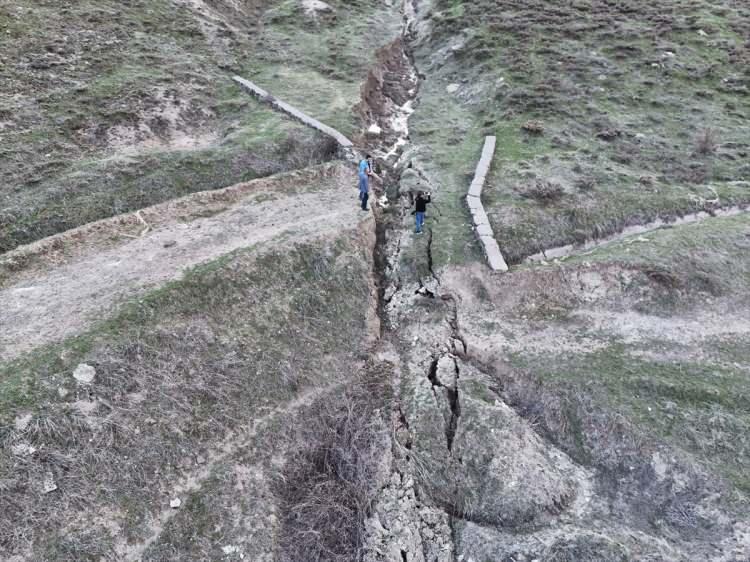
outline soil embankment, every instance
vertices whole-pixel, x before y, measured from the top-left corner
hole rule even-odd
[[[8,360],[41,345],[56,342],[80,332],[124,301],[135,298],[146,290],[177,278],[187,269],[241,248],[272,242],[278,247],[314,236],[323,236],[358,221],[349,171],[343,164],[329,170],[328,177],[319,177],[318,182],[328,182],[321,189],[303,192],[283,190],[303,181],[301,176],[290,176],[258,181],[244,198],[227,203],[227,208],[213,211],[196,196],[183,203],[174,202],[140,212],[146,225],[152,216],[158,219],[158,226],[141,236],[120,236],[117,244],[99,235],[99,241],[90,236],[68,244],[67,250],[76,257],[46,264],[34,275],[22,275],[16,283],[11,276],[0,290],[0,322],[4,327],[0,340],[0,359]],[[117,234],[118,218],[97,226],[102,230]],[[315,171],[305,177],[305,182],[315,181]],[[210,198],[221,199],[221,194],[213,193]],[[199,216],[207,210],[209,216]],[[172,212],[179,208],[179,216]]]

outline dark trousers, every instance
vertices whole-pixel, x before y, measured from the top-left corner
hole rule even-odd
[[[359,197],[361,202],[361,206],[362,210],[367,210],[367,205],[369,197],[369,193],[367,192],[361,191]]]

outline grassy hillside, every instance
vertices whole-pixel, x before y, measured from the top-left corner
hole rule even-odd
[[[566,261],[565,269],[612,267],[614,263],[626,271],[639,271],[643,274],[624,286],[629,307],[610,303],[599,320],[598,330],[586,325],[585,318],[597,318],[586,305],[552,311],[554,299],[548,303],[548,315],[541,309],[535,312],[551,321],[579,340],[596,342],[587,351],[568,349],[552,356],[529,351],[513,356],[512,362],[552,385],[559,396],[572,396],[575,402],[585,395],[628,417],[644,434],[660,437],[673,446],[691,454],[723,476],[744,496],[750,492],[747,469],[750,464],[747,444],[749,385],[746,355],[749,350],[745,315],[749,302],[745,289],[750,281],[750,262],[747,257],[750,217],[744,216],[710,219],[702,223],[661,230],[648,235],[629,238]]]
[[[417,64],[427,76],[422,88],[422,102],[411,122],[414,142],[423,146],[422,156],[440,184],[456,218],[461,216],[458,196],[466,190],[481,149],[482,135],[498,136],[496,160],[485,191],[485,205],[502,248],[513,263],[539,249],[603,235],[631,224],[685,213],[695,209],[750,200],[750,136],[746,124],[750,115],[750,51],[744,31],[750,26],[750,9],[743,3],[676,0],[656,3],[639,0],[617,3],[591,0],[576,2],[485,0],[472,3],[436,0],[430,13],[431,27],[417,51]],[[462,249],[471,244],[450,220],[436,227],[436,236],[444,240],[439,262],[461,261]]]
[[[97,219],[134,210],[198,190],[211,189],[329,159],[334,153],[331,143],[252,100],[229,80],[235,72],[258,81],[273,93],[350,135],[360,127],[353,109],[376,47],[392,38],[399,19],[384,7],[374,11],[364,2],[331,2],[334,12],[317,16],[307,15],[300,2],[187,2],[164,0],[144,2],[85,1],[72,4],[54,0],[0,4],[0,52],[5,59],[0,67],[0,128],[3,138],[0,156],[3,161],[0,194],[0,252]]]

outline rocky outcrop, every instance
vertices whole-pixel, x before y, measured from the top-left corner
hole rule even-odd
[[[445,355],[434,364],[427,377],[413,377],[404,407],[412,438],[412,454],[419,468],[417,483],[423,495],[431,498],[447,512],[467,521],[498,527],[509,528],[541,523],[565,510],[570,504],[587,478],[586,474],[563,453],[541,439],[529,424],[493,392],[485,375],[467,363]]]

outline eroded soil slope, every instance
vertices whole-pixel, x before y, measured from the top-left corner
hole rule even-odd
[[[282,2],[258,11],[267,58],[238,63],[250,78],[351,135],[377,155],[385,179],[374,220],[358,212],[349,168],[337,163],[177,201],[82,228],[8,253],[0,263],[0,298],[18,326],[10,330],[0,370],[0,491],[0,549],[20,559],[235,560],[413,562],[488,560],[631,560],[745,562],[750,556],[748,409],[749,219],[746,213],[642,233],[557,262],[514,266],[506,276],[492,275],[484,264],[462,202],[485,133],[501,140],[486,200],[500,244],[515,262],[543,247],[600,236],[633,222],[747,201],[742,121],[747,113],[741,29],[748,15],[743,5],[676,0],[658,8],[646,3],[457,1],[391,3],[335,5],[333,12],[313,3]],[[244,3],[191,2],[183,8],[199,15],[212,48],[242,33]],[[412,235],[411,196],[425,187],[435,194],[424,235]],[[713,133],[685,136],[687,110],[711,113]],[[67,311],[62,320],[43,321],[56,306]],[[348,73],[367,58],[359,79]]]

